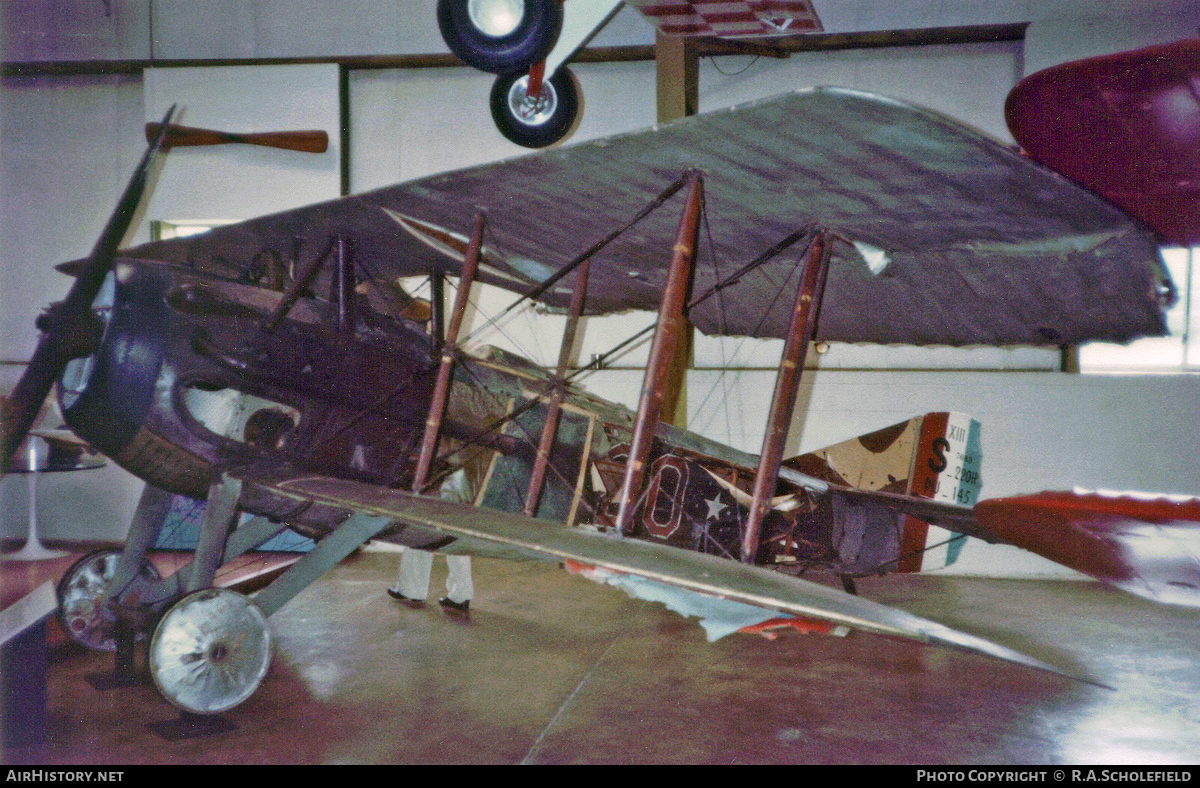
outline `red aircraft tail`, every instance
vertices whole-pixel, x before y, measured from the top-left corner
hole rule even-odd
[[[980,525],[1006,541],[1126,591],[1159,602],[1200,607],[1200,498],[1078,491],[1074,492],[1051,492],[982,501],[975,509]]]

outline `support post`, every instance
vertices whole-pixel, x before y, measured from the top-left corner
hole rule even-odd
[[[357,283],[355,278],[353,248],[349,239],[339,235],[335,241],[335,266],[330,285],[330,300],[335,309],[334,321],[336,331],[340,334],[353,333],[357,317],[356,312],[356,297],[355,288]]]
[[[477,215],[473,233],[463,261],[459,285],[452,311],[431,400],[412,488],[414,492],[420,493],[425,486],[437,446],[442,421],[447,406],[458,336],[468,303],[468,296],[476,274],[482,249],[485,215],[481,212]]]
[[[656,74],[657,122],[662,124],[697,114],[699,90],[699,62],[698,49],[693,38],[685,36],[668,36],[656,31],[655,56]],[[693,365],[694,327],[689,320],[682,331],[668,375],[663,384],[662,420],[684,429],[687,422],[687,370]]]
[[[431,305],[430,332],[432,349],[436,352],[440,351],[443,345],[445,337],[445,308],[444,275],[440,270],[435,270],[430,273],[431,291],[430,301]]]
[[[137,587],[138,603],[148,609],[161,610],[178,600],[190,586],[190,579],[197,570],[197,556],[193,556],[193,560],[173,574],[154,582],[146,581],[140,582]],[[286,529],[283,523],[273,523],[266,517],[254,517],[234,529],[227,537],[220,563],[225,564],[259,546]]]
[[[524,513],[530,517],[534,517],[539,503],[551,452],[554,446],[562,403],[565,398],[565,374],[576,340],[578,325],[586,300],[586,290],[590,267],[590,258],[582,263],[579,269],[566,323],[555,374],[554,384],[525,500]]]
[[[692,172],[684,209],[679,223],[672,261],[662,299],[641,392],[629,456],[620,493],[616,526],[620,534],[628,533],[641,484],[644,468],[660,418],[665,382],[687,321],[683,311],[688,300],[694,264],[704,180],[698,172]]]
[[[277,611],[319,577],[379,533],[392,525],[394,521],[386,517],[356,513],[351,516],[290,567],[283,574],[255,596],[254,603],[268,617]]]
[[[191,572],[184,587],[184,593],[190,593],[211,587],[217,571],[224,559],[227,538],[238,516],[238,504],[242,487],[241,479],[223,475],[210,487],[201,521],[199,535]]]
[[[546,62],[543,60],[532,65],[529,71],[526,92],[527,97],[533,101],[537,101],[541,96],[542,88],[545,75],[545,70]]]
[[[157,541],[170,511],[174,498],[172,494],[148,484],[144,488],[127,534],[124,548],[117,562],[105,596],[105,602],[115,601],[138,576],[146,562],[148,553]]]
[[[808,346],[812,340],[828,267],[831,245],[825,232],[817,234],[810,245],[796,298],[769,412],[767,429],[754,485],[741,552],[741,561],[753,564],[760,545],[762,523],[765,517],[767,500],[774,495],[784,446],[793,412],[799,383]]]
[[[699,62],[698,50],[693,39],[686,36],[669,36],[656,31],[655,50],[657,110],[657,122],[664,123],[696,114],[698,106]]]

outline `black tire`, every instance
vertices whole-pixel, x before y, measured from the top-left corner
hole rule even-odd
[[[557,41],[562,27],[563,15],[561,0],[524,0],[524,11],[520,20],[512,30],[502,35],[490,35],[472,21],[470,5],[474,0],[438,0],[437,12],[439,26],[444,42],[457,57],[473,68],[491,73],[501,74],[525,72],[533,65],[545,59]]]
[[[532,148],[543,148],[564,140],[574,132],[582,115],[581,93],[575,76],[564,66],[549,80],[543,82],[542,94],[538,107],[523,115],[518,106],[528,79],[528,74],[511,74],[498,76],[491,89],[490,104],[493,120],[504,137],[521,146]]]

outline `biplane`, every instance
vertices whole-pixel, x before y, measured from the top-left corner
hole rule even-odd
[[[488,100],[495,125],[506,138],[519,145],[535,148],[550,146],[571,136],[581,116],[583,102],[578,83],[566,63],[606,25],[624,4],[620,0],[438,0],[437,14],[440,32],[449,49],[468,66],[497,75]],[[718,2],[674,0],[628,0],[663,35],[693,38],[755,39],[816,33],[823,29],[811,0],[739,0]]]
[[[1071,671],[850,592],[857,576],[908,568],[924,546],[924,524],[1032,550],[1137,594],[1172,603],[1200,604],[1200,573],[1194,556],[1200,500],[1058,493],[977,502],[979,426],[966,416],[936,412],[800,458],[782,456],[805,353],[812,340],[956,345],[1065,344],[1162,334],[1172,290],[1152,232],[1107,201],[1004,146],[934,112],[862,91],[817,87],[632,133],[461,170],[118,252],[170,121],[169,113],[89,258],[59,266],[76,277],[68,296],[43,314],[38,349],[6,405],[2,457],[12,455],[56,381],[61,411],[72,431],[147,483],[123,550],[83,557],[59,582],[60,621],[75,641],[109,651],[146,641],[151,676],[166,699],[189,714],[217,714],[247,699],[267,672],[272,647],[267,618],[321,574],[371,539],[446,552],[544,560],[736,629],[782,619],[811,632],[863,632],[962,649],[1087,680]],[[785,339],[761,454],[741,452],[664,420],[664,390],[686,324],[708,333]],[[579,386],[570,360],[582,317],[634,309],[658,312],[637,410],[608,403]],[[466,352],[462,320],[473,281],[497,285],[567,317],[558,363],[550,370],[501,349]],[[287,528],[314,538],[317,545],[253,597],[213,585],[217,569]],[[205,501],[194,560],[164,578],[146,560],[175,494]],[[415,304],[396,279],[458,277],[453,307]],[[474,504],[441,498],[437,492],[452,477],[469,487]],[[808,578],[811,571],[845,579],[844,589]]]

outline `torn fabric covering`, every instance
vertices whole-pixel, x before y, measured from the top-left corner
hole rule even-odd
[[[696,593],[633,575],[614,572],[596,567],[579,568],[574,573],[582,575],[596,582],[613,586],[622,590],[632,597],[662,604],[670,610],[687,618],[696,617],[705,631],[707,642],[712,642],[732,634],[746,627],[751,627],[773,619],[788,617],[778,612],[739,602]]]
[[[487,244],[510,262],[508,271],[481,270],[481,280],[520,291],[513,279],[532,285],[629,220],[688,168],[698,167],[705,175],[706,214],[693,293],[701,293],[806,223],[815,220],[853,243],[836,242],[818,329],[818,338],[836,341],[951,345],[996,344],[1062,345],[1097,339],[1116,342],[1165,333],[1163,312],[1167,279],[1150,232],[1109,203],[965,126],[925,109],[859,91],[819,87],[685,119],[671,124],[425,178],[367,193],[221,228],[201,236],[149,244],[129,253],[229,274],[269,255],[306,262],[317,255],[335,232],[353,239],[356,257],[374,276],[425,274],[432,266],[453,274],[459,263],[403,230],[388,210],[457,233],[466,233],[479,209],[488,213]],[[657,308],[684,195],[677,194],[592,259],[588,313]],[[691,312],[692,321],[704,333],[783,337],[786,332],[793,292],[803,250],[794,246]],[[571,276],[542,299],[557,307],[567,304]],[[867,262],[857,249],[880,251]]]

